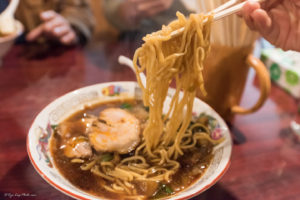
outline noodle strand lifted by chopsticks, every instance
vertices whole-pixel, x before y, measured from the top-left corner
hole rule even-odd
[[[145,43],[136,52],[134,56],[134,64],[136,72],[145,72],[147,76],[146,81],[146,87],[143,86],[138,73],[136,73],[139,84],[143,91],[143,101],[145,106],[149,106],[149,117],[147,125],[143,133],[142,143],[135,149],[134,154],[118,162],[119,157],[114,154],[113,160],[100,164],[95,160],[81,166],[82,170],[90,170],[95,174],[103,178],[112,184],[105,183],[103,187],[108,191],[118,193],[124,193],[128,195],[137,195],[132,187],[131,181],[150,181],[157,182],[164,181],[169,182],[171,178],[180,168],[180,163],[176,160],[184,151],[195,147],[197,142],[201,139],[210,141],[210,131],[206,127],[204,133],[193,133],[192,131],[195,126],[201,127],[202,125],[196,122],[194,126],[189,126],[191,121],[193,104],[196,92],[199,87],[204,95],[206,93],[203,82],[202,72],[203,68],[203,62],[210,48],[210,27],[213,17],[201,14],[192,14],[187,20],[179,11],[177,14],[178,19],[172,22],[167,26],[163,26],[160,31],[147,35],[144,39]],[[164,102],[167,96],[170,85],[173,80],[176,82],[176,91],[171,98],[171,102],[168,111],[163,115]],[[171,32],[183,27],[185,32],[171,39]],[[145,197],[138,195],[134,197],[142,199]]]
[[[170,157],[176,159],[182,152],[180,145],[183,136],[191,120],[193,103],[197,88],[200,88],[203,94],[206,95],[202,73],[203,68],[202,64],[210,48],[210,29],[212,17],[200,14],[191,14],[187,20],[179,11],[177,14],[178,20],[174,21],[167,26],[163,26],[162,30],[148,35],[144,39],[145,43],[136,52],[133,59],[135,68],[137,72],[145,71],[147,76],[146,87],[142,85],[138,72],[137,79],[143,91],[143,98],[144,104],[150,108],[148,124],[143,133],[146,147],[146,151],[149,156],[155,157],[154,152],[160,146],[167,150]],[[171,103],[165,119],[162,118],[164,102],[170,85],[173,79],[176,84],[176,91],[171,100]],[[171,32],[185,26],[183,34],[175,38],[171,38]],[[182,90],[183,96],[179,95]]]

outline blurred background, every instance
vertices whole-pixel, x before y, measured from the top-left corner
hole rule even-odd
[[[0,137],[0,199],[8,199],[5,194],[21,194],[36,195],[25,199],[73,199],[56,190],[42,179],[31,165],[26,150],[26,139],[28,131],[35,117],[46,106],[57,98],[69,92],[85,86],[112,81],[136,81],[135,74],[127,67],[118,63],[118,57],[123,54],[131,59],[136,49],[141,46],[144,35],[160,29],[163,24],[167,24],[176,18],[176,10],[186,15],[193,12],[207,12],[222,4],[225,0],[0,0]],[[215,66],[207,68],[210,89],[216,97],[209,99],[203,99],[216,109],[228,122],[233,139],[233,152],[231,165],[228,171],[216,185],[194,199],[234,200],[241,199],[299,199],[300,149],[300,125],[292,122],[300,122],[299,108],[300,90],[300,52],[283,51],[272,46],[247,28],[242,20],[236,16],[231,16],[213,24],[211,37],[212,45],[212,52],[205,64]],[[231,105],[236,104],[250,108],[260,96],[260,81],[254,70],[248,66],[247,60],[254,54],[256,60],[268,73],[264,80],[273,80],[270,93],[261,109],[250,115],[236,115],[231,112]]]

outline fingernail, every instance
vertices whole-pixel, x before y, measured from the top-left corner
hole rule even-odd
[[[41,16],[44,18],[48,18],[49,17],[49,13],[48,12],[45,12],[41,13]]]
[[[47,19],[51,17],[52,17],[52,12],[50,11],[45,11],[41,13],[41,17],[45,19]]]
[[[60,27],[56,27],[54,30],[55,33],[57,34],[61,32],[61,28]]]
[[[271,28],[272,22],[270,18],[267,18],[266,22],[266,26],[269,28],[270,26]]]

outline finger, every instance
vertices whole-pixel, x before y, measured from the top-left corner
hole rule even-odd
[[[128,0],[131,1],[133,3],[139,4],[144,3],[146,3],[149,2],[147,3],[152,2],[157,2],[161,0]]]
[[[44,23],[45,31],[46,32],[50,33],[54,31],[55,27],[67,25],[68,24],[65,19],[60,16],[57,15],[56,17],[51,19],[51,20]]]
[[[166,9],[164,7],[159,1],[146,1],[148,2],[144,2],[137,5],[137,9],[138,13],[140,13],[141,16],[148,17],[152,16]]]
[[[146,11],[152,8],[153,7],[155,7],[160,5],[162,4],[158,1],[144,1],[139,3],[138,3],[137,7],[139,11]]]
[[[254,25],[259,32],[263,34],[265,34],[269,32],[271,27],[272,23],[271,19],[265,11],[261,9],[256,9],[251,15],[252,20],[253,18],[254,24]]]
[[[42,24],[40,25],[31,31],[27,34],[26,39],[28,41],[33,41],[37,39],[37,38],[43,34],[44,30],[44,24]]]
[[[56,17],[57,13],[52,10],[48,10],[50,11],[45,11],[40,13],[40,16],[41,20],[46,21],[48,21]]]
[[[76,43],[76,33],[75,35],[74,31],[72,31],[62,37],[60,38],[60,42],[65,45],[71,45],[75,43]]]
[[[256,2],[252,2],[250,1],[248,2],[244,5],[242,10],[243,16],[244,19],[246,23],[250,29],[255,30],[255,27],[253,19],[251,17],[252,12],[256,11],[255,10],[260,8],[260,4]]]
[[[145,17],[149,17],[157,15],[159,13],[164,11],[165,9],[165,8],[159,5],[159,6],[152,7],[152,8],[142,12],[143,13]]]
[[[152,9],[158,9],[159,7],[163,8],[164,6],[162,5],[164,4],[159,1],[154,1],[156,0],[152,1],[152,0],[150,1],[143,1],[138,3],[137,6],[137,10],[140,12],[145,12],[149,13]]]
[[[272,41],[275,46],[278,46],[285,49],[287,42],[290,38],[289,39],[289,34],[291,30],[290,17],[290,16],[278,9],[274,9],[269,12],[269,16],[271,17],[272,23],[269,33],[264,36],[267,40]],[[292,40],[290,41],[294,41],[296,40]]]
[[[72,30],[71,29],[69,26],[65,25],[63,26],[58,26],[53,29],[52,34],[54,36],[59,38],[65,35]]]

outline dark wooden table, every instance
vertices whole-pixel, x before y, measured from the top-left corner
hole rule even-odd
[[[80,48],[55,48],[48,52],[35,46],[14,46],[5,58],[0,69],[0,199],[43,199],[47,200],[72,199],[55,189],[44,181],[34,169],[29,160],[26,150],[26,136],[31,124],[35,117],[45,106],[58,97],[68,92],[81,87],[93,84],[110,81],[135,80],[135,75],[125,67],[118,65],[117,58],[119,54],[132,55],[135,47],[128,42],[113,42],[109,44],[99,44],[91,46],[84,50]],[[297,118],[298,102],[279,88],[273,85],[271,94],[265,105],[259,111],[254,114],[243,116],[236,116],[231,128],[234,140],[231,167],[218,183],[194,199],[202,199],[217,200],[222,199],[231,200],[240,199],[244,200],[275,199],[300,199],[300,145],[289,128],[290,121]],[[253,73],[250,73],[241,105],[252,105],[258,97],[258,91]],[[33,57],[37,52],[39,57]]]

